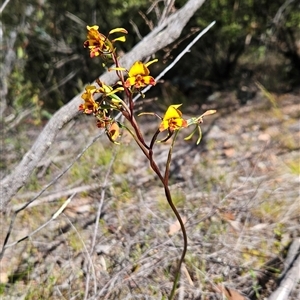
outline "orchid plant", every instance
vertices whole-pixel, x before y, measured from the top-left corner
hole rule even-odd
[[[144,136],[137,121],[134,108],[135,104],[133,98],[135,94],[139,94],[143,96],[142,89],[148,86],[154,86],[157,82],[150,74],[149,66],[157,61],[157,59],[145,63],[137,61],[127,70],[120,65],[115,46],[115,42],[125,42],[127,31],[123,28],[116,28],[112,30],[106,35],[99,32],[99,27],[95,25],[87,27],[88,32],[87,39],[84,43],[84,47],[89,49],[91,58],[100,57],[107,63],[109,61],[115,65],[108,70],[116,72],[118,80],[112,87],[99,80],[96,80],[97,85],[89,85],[85,87],[85,91],[82,96],[84,102],[79,106],[79,110],[86,114],[93,114],[97,120],[97,127],[104,129],[109,140],[115,144],[119,144],[122,130],[127,130],[137,144],[148,160],[151,168],[155,173],[161,182],[164,188],[166,198],[180,225],[183,236],[183,250],[177,266],[177,268],[173,282],[173,287],[169,295],[169,299],[173,299],[175,295],[180,276],[181,267],[185,257],[187,249],[187,236],[184,224],[180,215],[173,202],[168,183],[170,166],[172,158],[172,151],[179,131],[194,125],[192,133],[187,136],[185,140],[191,139],[194,134],[198,131],[199,135],[196,143],[199,144],[202,136],[200,124],[203,122],[203,117],[215,113],[215,110],[209,110],[200,116],[188,119],[184,119],[180,110],[181,104],[176,104],[170,105],[162,117],[153,112],[143,112],[138,115],[152,115],[158,117],[159,120],[157,128],[152,137],[150,143],[146,143]],[[153,148],[157,142],[163,143],[167,141],[173,137],[166,161],[164,173],[160,171],[153,155]],[[120,114],[129,122],[130,127],[121,122],[119,118]],[[161,139],[157,138],[162,131],[167,131],[167,135]],[[111,35],[120,34],[117,38],[111,39]]]

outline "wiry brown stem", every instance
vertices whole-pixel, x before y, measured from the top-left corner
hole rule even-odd
[[[165,193],[167,200],[177,219],[180,225],[183,237],[184,242],[183,246],[183,250],[178,264],[177,269],[175,273],[175,278],[170,296],[169,295],[169,300],[172,300],[174,297],[176,289],[180,276],[181,267],[184,261],[185,256],[187,251],[187,236],[185,227],[182,219],[177,209],[173,203],[172,199],[168,185],[164,185]]]
[[[140,141],[143,145],[145,147],[148,149],[149,149],[149,147],[145,142],[141,132],[139,129],[138,125],[134,116],[133,113],[132,113],[130,117],[129,121],[134,129],[137,136]]]
[[[175,273],[175,278],[173,282],[173,286],[169,298],[169,300],[173,299],[175,295],[176,287],[178,283],[180,276],[181,267],[184,261],[185,256],[187,251],[187,236],[185,227],[182,219],[177,209],[172,200],[172,198],[168,184],[169,173],[169,169],[171,160],[173,146],[178,132],[176,132],[175,136],[170,149],[169,152],[165,171],[165,175],[163,177],[157,165],[154,160],[153,155],[153,147],[156,139],[159,133],[159,130],[157,130],[152,139],[150,144],[149,155],[148,160],[149,158],[151,168],[158,176],[162,183],[164,187],[165,195],[167,199],[168,203],[175,215],[180,225],[183,237],[184,242],[183,246],[183,250]]]

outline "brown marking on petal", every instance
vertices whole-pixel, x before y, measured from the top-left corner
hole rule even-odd
[[[156,82],[154,78],[152,78],[151,77],[150,82],[149,84],[153,86],[157,85],[156,84]]]

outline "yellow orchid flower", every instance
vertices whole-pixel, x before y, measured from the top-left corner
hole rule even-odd
[[[93,97],[94,94],[98,92],[98,91],[95,86],[91,85],[90,85],[86,87],[85,86],[85,91],[81,97],[84,101],[84,103],[79,106],[79,110],[86,114],[96,113],[99,107],[98,103],[96,103]]]
[[[145,64],[140,61],[136,61],[129,70],[128,74],[128,78],[125,82],[125,87],[129,87],[133,86],[138,89],[144,87],[148,85],[154,85],[156,84],[155,79],[151,76],[149,75],[150,73],[148,66],[153,63],[157,61],[157,59],[155,59]]]
[[[87,39],[84,43],[84,47],[90,49],[90,56],[91,58],[99,56],[109,56],[114,50],[113,43],[116,41],[125,41],[125,36],[122,36],[117,38],[113,40],[107,39],[109,38],[98,31],[99,27],[99,26],[95,25],[93,26],[87,26],[87,27],[88,32]],[[117,28],[112,30],[108,33],[110,34],[118,32],[123,33],[127,33],[127,31],[123,28]]]
[[[169,106],[161,123],[159,127],[159,131],[161,132],[167,129],[171,131],[177,130],[183,127],[187,127],[188,126],[187,121],[182,118],[182,114],[180,110],[178,108],[183,104],[179,104],[177,105],[173,105]]]
[[[104,53],[111,53],[113,49],[113,47],[109,47],[108,43],[107,42],[107,37],[98,31],[99,27],[100,26],[95,25],[93,26],[87,26],[88,33],[87,38],[87,39],[84,43],[84,47],[90,49],[90,56],[91,58],[96,57],[103,54]]]
[[[116,144],[120,144],[116,142],[117,139],[120,135],[120,131],[119,126],[117,122],[113,122],[106,130],[106,133],[110,141]]]

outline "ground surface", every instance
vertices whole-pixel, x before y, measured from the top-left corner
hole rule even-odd
[[[189,143],[181,141],[188,133],[180,135],[174,151],[170,182],[173,198],[185,222],[189,241],[188,251],[182,273],[177,299],[225,299],[220,291],[226,286],[230,291],[236,290],[250,299],[265,299],[276,287],[276,279],[281,271],[288,246],[300,233],[299,223],[300,207],[299,191],[300,155],[299,92],[269,96],[260,92],[247,105],[240,105],[232,93],[221,93],[201,107],[194,106],[187,108],[188,114],[200,114],[207,109],[217,108],[219,113],[205,119],[203,126],[204,138],[197,148],[194,141]],[[0,299],[92,299],[96,294],[96,299],[163,299],[170,290],[176,265],[182,246],[182,237],[173,215],[166,202],[162,188],[151,171],[146,161],[128,136],[124,133],[121,146],[108,144],[105,136],[101,136],[68,171],[27,208],[18,214],[8,244],[0,269]],[[69,124],[67,129],[60,133],[55,143],[29,182],[15,197],[7,214],[1,217],[1,244],[5,237],[12,212],[33,197],[67,167],[97,133],[93,119],[83,116]],[[28,124],[5,137],[3,162],[12,168],[29,147],[40,129]],[[73,193],[77,193],[62,214],[28,239],[14,245],[15,241],[29,234],[49,220]],[[157,146],[155,153],[159,166],[163,168],[170,143]],[[155,130],[156,120],[143,119],[142,129],[149,135]],[[297,300],[297,288],[290,298]]]

